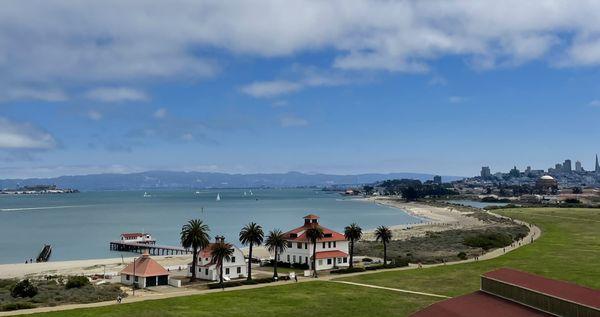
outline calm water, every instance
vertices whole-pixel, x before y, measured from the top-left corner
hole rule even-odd
[[[338,194],[305,189],[265,190],[256,189],[253,196],[243,196],[244,190],[204,190],[197,194],[193,191],[148,191],[151,197],[143,197],[143,192],[136,191],[114,192],[87,192],[78,194],[21,196],[0,195],[0,263],[18,263],[35,257],[45,242],[53,245],[52,260],[62,260],[117,257],[122,253],[109,250],[108,242],[119,238],[120,233],[147,231],[162,245],[178,245],[180,227],[188,220],[194,218],[201,218],[210,226],[211,236],[222,234],[231,242],[236,242],[240,228],[251,220],[261,224],[266,231],[277,228],[285,231],[301,225],[303,216],[311,212],[319,215],[324,226],[338,230],[352,222],[357,222],[365,229],[374,228],[382,224],[390,225],[408,223],[417,223],[423,221],[396,209],[344,198]],[[221,201],[216,201],[217,192],[221,197]]]

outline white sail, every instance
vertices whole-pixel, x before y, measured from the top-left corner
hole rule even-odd
[[[216,201],[220,201],[221,199],[220,195],[218,192],[216,199]]]

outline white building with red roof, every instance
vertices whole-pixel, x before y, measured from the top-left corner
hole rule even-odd
[[[311,227],[318,226],[323,230],[324,236],[322,239],[317,241],[316,250],[316,270],[324,270],[349,266],[348,243],[343,234],[327,228],[320,225],[318,221],[319,216],[312,214],[303,217],[305,223],[300,227],[290,230],[284,234],[287,244],[287,249],[279,255],[279,261],[292,264],[297,263],[301,264],[303,263],[308,264],[311,269],[312,264],[313,246],[306,235],[306,231]]]
[[[201,279],[215,281],[219,280],[219,270],[216,264],[212,260],[212,253],[211,251],[215,243],[211,243],[206,247],[198,252],[198,262],[196,266],[197,273],[196,276]],[[233,253],[229,260],[224,260],[223,271],[224,280],[240,278],[247,276],[247,265],[242,251],[236,246],[232,245]],[[220,236],[215,237],[216,243],[224,242],[224,237]],[[189,267],[190,269],[190,276],[192,268],[190,263]]]
[[[136,259],[120,272],[121,278],[121,283],[127,285],[132,285],[135,283],[138,287],[143,288],[161,285],[168,285],[169,281],[169,272],[163,267],[149,256],[148,252],[144,252],[144,254]]]
[[[121,233],[120,238],[121,242],[128,243],[136,243],[151,244],[155,244],[156,242],[149,233],[141,233],[137,232],[139,233]]]

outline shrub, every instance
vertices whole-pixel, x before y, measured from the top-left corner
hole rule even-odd
[[[372,262],[374,261],[370,258],[365,257],[365,258],[362,259],[362,262]]]
[[[83,276],[72,276],[70,277],[69,277],[67,282],[65,286],[67,288],[65,289],[80,288],[90,284],[90,283],[87,277]]]
[[[14,285],[11,288],[11,296],[15,298],[19,297],[24,298],[28,297],[29,298],[34,297],[38,292],[38,291],[37,287],[30,282],[28,278],[18,282]]]
[[[306,263],[293,263],[291,266],[291,267],[296,269],[307,270],[309,269],[309,265]]]
[[[217,289],[222,287],[224,288],[236,287],[246,285],[253,285],[273,282],[273,279],[270,277],[266,278],[262,278],[250,280],[250,281],[246,280],[234,281],[224,282],[222,286],[219,282],[215,283],[208,284],[208,288],[211,289]]]
[[[365,270],[365,268],[361,267],[354,267],[352,268],[348,268],[333,270],[329,272],[332,274],[345,274],[359,272],[364,272]]]
[[[15,303],[10,303],[0,306],[0,311],[11,311],[23,309],[29,309],[37,307],[35,305],[28,302],[17,302]]]
[[[512,237],[508,235],[500,233],[491,233],[487,234],[481,234],[465,238],[463,244],[472,247],[477,247],[482,249],[487,250],[494,248],[498,248],[505,247],[511,244],[513,241]]]
[[[582,202],[576,198],[568,198],[569,199],[565,199],[563,202],[567,204],[579,204]]]
[[[391,265],[394,267],[404,267],[409,265],[409,261],[406,259],[401,257],[397,257],[393,259],[393,264],[390,264],[386,265],[389,267]]]
[[[466,260],[467,258],[467,254],[464,252],[459,252],[457,255],[458,258],[462,260]]]

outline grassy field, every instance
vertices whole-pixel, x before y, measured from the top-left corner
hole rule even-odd
[[[480,274],[498,267],[511,267],[596,288],[600,288],[600,268],[597,264],[600,258],[600,209],[511,209],[500,212],[506,215],[531,222],[541,227],[544,233],[542,237],[532,245],[526,246],[499,258],[470,264],[452,265],[416,270],[386,272],[343,278],[350,281],[455,296],[478,290]],[[437,300],[432,298],[328,282],[310,282],[248,290],[143,302],[98,308],[51,313],[46,316],[246,316],[250,315],[267,316],[337,316],[350,315],[405,316]]]
[[[348,281],[428,292],[451,296],[461,295],[479,289],[479,276],[483,273],[501,267],[509,267],[527,271],[549,277],[566,280],[596,288],[600,288],[600,211],[596,209],[575,209],[557,208],[555,209],[508,209],[498,213],[535,224],[541,228],[543,232],[542,237],[531,245],[520,248],[504,256],[491,260],[459,265],[451,265],[418,270],[391,272],[359,276],[343,279]]]

